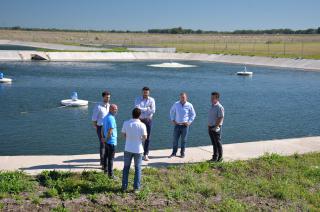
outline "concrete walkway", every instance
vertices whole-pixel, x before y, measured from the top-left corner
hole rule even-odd
[[[7,170],[22,170],[30,174],[37,174],[44,170],[53,170],[76,171],[76,172],[86,170],[100,170],[98,154],[87,154],[85,155],[68,155],[60,156],[53,155],[33,156],[0,156],[0,170],[6,171]],[[261,156],[267,153],[276,153],[282,155],[291,155],[295,153],[304,154],[302,153],[316,152],[320,152],[320,137],[310,137],[265,141],[229,144],[224,145],[224,161],[240,160],[244,160]],[[186,157],[183,159],[179,157],[175,157],[170,159],[168,157],[171,153],[171,149],[159,150],[150,151],[150,162],[143,162],[143,166],[157,167],[205,161],[211,158],[212,154],[212,146],[202,146],[200,147],[191,147],[187,148]],[[114,168],[118,169],[122,169],[123,165],[123,153],[117,153],[115,159]]]

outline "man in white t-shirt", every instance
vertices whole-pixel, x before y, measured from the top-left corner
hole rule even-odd
[[[140,190],[141,180],[141,173],[142,155],[144,151],[143,143],[147,138],[147,132],[146,125],[140,121],[141,110],[139,108],[135,108],[132,112],[132,119],[124,122],[122,129],[123,134],[126,139],[124,155],[124,164],[122,180],[122,189],[123,191],[127,190],[128,184],[128,180],[129,174],[132,158],[134,159],[135,170],[134,183],[134,191],[137,192]]]

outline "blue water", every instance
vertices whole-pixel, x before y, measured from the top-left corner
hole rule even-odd
[[[320,135],[320,73],[276,68],[248,66],[247,70],[255,72],[252,78],[240,77],[233,74],[238,71],[243,70],[243,66],[219,63],[195,62],[188,61],[184,63],[197,65],[197,68],[172,69],[147,67],[159,61],[146,61],[144,62],[10,62],[0,62],[0,68],[7,77],[13,78],[14,82],[10,85],[0,84],[0,155],[76,154],[97,153],[98,143],[95,132],[91,124],[92,103],[86,108],[57,108],[61,99],[70,98],[72,91],[77,91],[80,99],[86,99],[92,101],[99,101],[102,90],[107,89],[112,92],[112,102],[118,104],[119,110],[117,121],[120,132],[123,121],[130,118],[133,102],[143,86],[148,86],[152,89],[151,94],[156,100],[157,111],[154,117],[154,125],[152,133],[151,149],[171,148],[172,138],[172,126],[169,121],[169,110],[172,104],[178,100],[178,96],[181,91],[186,91],[189,95],[197,113],[197,117],[191,128],[188,146],[210,145],[210,141],[207,132],[207,112],[210,105],[210,92],[216,90],[221,93],[221,101],[225,108],[226,115],[223,130],[223,143],[229,143]],[[123,151],[124,139],[118,139],[118,151]]]

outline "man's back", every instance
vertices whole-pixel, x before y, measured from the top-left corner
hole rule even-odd
[[[138,119],[131,119],[129,120],[124,122],[122,130],[123,131],[121,132],[126,134],[126,138],[125,151],[131,152],[134,153],[143,153],[142,138],[142,136],[147,135],[146,126]]]

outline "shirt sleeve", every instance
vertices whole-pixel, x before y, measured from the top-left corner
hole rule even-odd
[[[156,109],[155,101],[153,98],[151,101],[151,107],[147,109],[148,115],[151,115],[155,113]]]
[[[190,106],[190,111],[189,122],[193,122],[196,116],[196,113],[194,109],[193,105]]]
[[[224,116],[224,109],[221,105],[221,107],[219,107],[218,114],[218,118],[223,118]]]
[[[135,108],[139,108],[142,112],[146,112],[147,110],[147,108],[144,108],[140,107],[141,100],[138,96],[138,98],[136,98],[134,106]]]
[[[114,118],[109,117],[107,122],[108,126],[108,127],[113,129],[116,128],[116,122]]]
[[[98,107],[99,105],[98,104],[94,107],[92,117],[92,121],[97,121],[98,119],[99,108]]]
[[[125,127],[126,123],[124,121],[121,132],[124,133],[126,133],[126,125]]]
[[[175,104],[171,107],[170,112],[170,120],[173,121],[175,120],[175,115],[176,111]]]

